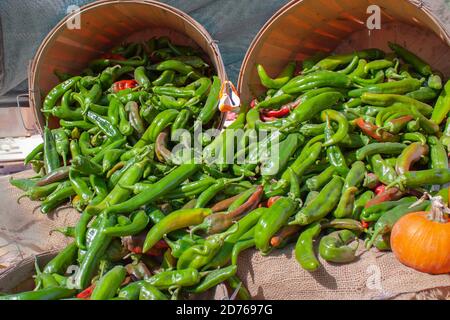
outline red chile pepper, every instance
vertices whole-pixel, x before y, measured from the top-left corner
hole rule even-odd
[[[366,221],[361,221],[361,224],[363,228],[367,229],[370,225],[370,223]]]
[[[375,189],[375,194],[378,195],[381,193],[385,192],[385,190],[386,186],[383,184],[379,184]]]
[[[112,87],[113,92],[116,93],[123,90],[137,87],[138,85],[137,81],[135,80],[122,80],[114,83]]]
[[[265,117],[269,117],[280,118],[285,116],[289,114],[291,110],[292,109],[288,106],[286,105],[277,110],[267,109],[263,109],[261,110],[261,114]]]
[[[250,105],[251,108],[254,108],[258,102],[259,101],[255,98],[256,99],[251,100]]]
[[[366,203],[365,208],[368,208],[376,204],[381,203],[387,201],[391,201],[400,199],[403,195],[403,192],[399,189],[394,187],[392,188],[386,189],[385,191],[381,193],[376,195],[373,199],[370,200]]]
[[[145,253],[145,255],[152,256],[162,256],[164,252],[168,247],[167,243],[163,240],[159,240],[152,248]],[[142,254],[143,247],[141,246],[136,246],[132,247],[127,248],[132,252],[136,254]]]
[[[282,197],[280,196],[272,196],[274,197],[270,197],[267,202],[267,207],[269,208],[280,198]]]
[[[76,298],[83,299],[90,299],[90,298],[95,287],[95,284],[92,284],[92,285],[88,287],[84,290],[76,295]]]
[[[360,128],[363,133],[369,136],[378,141],[383,142],[397,141],[397,136],[394,135],[379,127],[375,125],[365,121],[362,117],[360,117],[353,122]]]

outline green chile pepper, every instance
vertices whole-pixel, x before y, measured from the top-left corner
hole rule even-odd
[[[417,56],[405,48],[404,48],[397,44],[396,43],[388,42],[389,47],[399,56],[407,63],[413,66],[415,70],[417,70],[421,75],[426,76],[430,75],[432,72],[431,68],[427,63]]]
[[[134,216],[131,223],[127,225],[123,226],[119,226],[109,227],[103,230],[104,233],[110,236],[117,237],[121,237],[133,235],[137,234],[144,230],[148,224],[150,220],[145,211],[140,209]]]
[[[405,144],[392,142],[385,142],[383,143],[372,143],[361,148],[357,150],[356,155],[358,160],[364,160],[365,158],[375,154],[384,154],[395,155],[399,154],[407,147]]]
[[[106,215],[102,215],[100,218],[98,230],[99,230],[94,237],[83,259],[80,264],[80,268],[75,277],[75,283],[76,288],[83,289],[87,287],[94,273],[97,268],[101,258],[106,251],[108,247],[112,240],[112,238],[106,235],[101,231],[106,228],[112,226],[116,223],[116,217],[114,216],[107,217]]]
[[[328,261],[336,263],[347,263],[353,261],[356,257],[356,251],[358,247],[358,242],[356,241],[356,246],[350,246],[349,243],[357,239],[357,237],[353,231],[349,230],[339,230],[331,233],[321,238],[319,246],[319,253],[322,258]]]
[[[349,170],[347,162],[339,146],[335,145],[329,145],[326,149],[327,157],[330,163],[336,168],[337,172],[341,175],[346,175]],[[324,133],[325,140],[329,141],[333,141],[333,136],[335,136],[334,132],[330,124],[328,117],[326,119],[326,125]]]
[[[230,229],[222,233],[209,236],[200,244],[196,244],[192,246],[183,252],[177,262],[177,269],[180,270],[190,268],[200,269],[212,260],[222,247],[226,237],[235,232],[237,230]]]
[[[397,174],[395,169],[386,162],[379,154],[374,154],[376,155],[371,156],[370,161],[373,171],[378,179],[378,180],[387,185],[393,182],[397,178]]]
[[[296,244],[295,249],[295,255],[296,259],[302,267],[306,270],[310,272],[317,270],[320,264],[314,253],[314,249],[313,244],[314,239],[318,237],[322,229],[321,224],[318,220],[310,225],[304,230],[301,233]]]
[[[58,129],[52,130],[52,133],[54,137],[55,143],[56,152],[62,157],[63,161],[63,165],[66,166],[67,164],[67,156],[69,152],[69,141],[68,136],[65,131],[64,129],[60,128]]]
[[[115,296],[117,291],[121,285],[126,276],[126,269],[122,266],[115,266],[102,277],[100,279],[96,284],[94,289],[90,298],[92,300],[104,300],[112,298]]]
[[[187,268],[189,269],[166,271],[160,272],[145,280],[144,281],[158,288],[158,289],[165,290],[170,288],[179,287],[190,287],[198,284],[201,280],[201,276],[197,269],[191,268]]]
[[[62,83],[59,84],[55,87],[49,92],[44,100],[43,105],[43,110],[46,111],[51,110],[59,99],[63,96],[65,92],[72,88],[75,84],[76,85],[81,78],[80,76],[76,76],[67,80]]]
[[[73,242],[67,246],[61,251],[51,260],[47,264],[43,269],[43,273],[50,274],[63,274],[67,271],[66,269],[75,262],[78,248],[75,242]]]
[[[450,110],[450,81],[447,81],[437,100],[432,113],[431,117],[431,121],[438,125],[443,121],[449,112]]]
[[[336,144],[343,140],[347,136],[349,128],[348,122],[345,116],[341,113],[337,111],[329,109],[322,111],[321,117],[324,122],[328,119],[338,122],[338,128],[334,135],[324,141],[323,146],[326,147]]]
[[[303,208],[295,215],[295,219],[291,222],[289,224],[307,225],[315,221],[317,221],[325,217],[329,213],[333,210],[338,203],[341,195],[341,191],[343,186],[343,179],[337,176],[335,176],[320,192],[318,196],[307,206]]]
[[[231,265],[224,268],[214,270],[208,273],[202,280],[199,284],[192,288],[188,288],[187,291],[191,293],[202,293],[208,290],[225,281],[236,274],[237,270],[237,265]]]
[[[306,180],[306,184],[307,188],[311,191],[315,191],[319,190],[327,183],[331,180],[333,176],[336,172],[336,168],[333,166],[329,166],[328,168],[323,171],[318,175],[312,177]]]
[[[19,293],[8,295],[0,295],[0,300],[57,300],[71,297],[75,295],[76,291],[75,289],[70,289],[62,287],[53,287],[49,288],[43,289],[38,290]]]
[[[268,76],[263,66],[259,64],[257,66],[257,71],[262,85],[270,89],[278,89],[285,85],[293,76],[296,68],[296,62],[289,62],[285,67],[277,77],[277,78],[273,79]]]
[[[428,139],[428,143],[430,147],[431,169],[448,169],[449,165],[448,164],[448,156],[444,146],[437,137],[433,136],[429,136]]]
[[[143,252],[145,252],[152,248],[163,236],[163,235],[171,232],[175,230],[181,229],[186,227],[199,224],[203,222],[204,218],[212,213],[211,209],[204,208],[200,209],[188,209],[175,211],[166,216],[166,217],[152,227],[146,237],[143,248]]]
[[[275,202],[261,217],[258,222],[255,228],[254,238],[255,240],[255,245],[263,254],[267,254],[270,250],[270,240],[275,233],[283,226],[287,223],[288,219],[293,215],[297,207],[297,203],[293,200],[289,198],[283,197]]]
[[[355,201],[352,216],[352,218],[356,220],[360,220],[362,213],[367,202],[373,198],[374,196],[374,192],[370,190],[368,190],[360,195]]]
[[[395,223],[403,216],[411,212],[415,212],[422,211],[426,209],[430,202],[428,201],[423,201],[421,202],[416,202],[413,206],[409,203],[398,205],[390,210],[383,213],[374,226],[374,232],[369,240],[366,244],[366,248],[370,248],[379,235],[383,235],[389,233],[392,229]]]
[[[400,175],[410,170],[411,166],[416,162],[420,160],[422,157],[427,155],[429,150],[428,146],[417,142],[414,142],[405,148],[402,152],[398,157],[396,161],[396,172]]]
[[[56,144],[54,136],[51,130],[47,127],[45,127],[44,132],[44,161],[45,169],[47,174],[51,173],[60,167],[60,164],[59,155],[56,148]]]
[[[360,97],[363,93],[370,92],[368,93],[404,94],[419,89],[422,83],[422,81],[412,78],[406,79],[398,81],[388,82],[370,85],[362,88],[349,91],[348,95],[351,97]]]
[[[139,300],[168,300],[168,299],[164,293],[163,293],[158,289],[154,286],[146,282],[143,282],[141,288],[140,286]]]

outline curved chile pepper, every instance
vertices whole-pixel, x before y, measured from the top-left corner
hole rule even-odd
[[[249,198],[243,203],[237,207],[229,209],[227,213],[215,213],[206,217],[202,223],[196,226],[191,229],[191,233],[193,233],[197,230],[201,229],[205,230],[206,234],[212,234],[220,232],[230,227],[241,216],[247,212],[251,211],[256,208],[260,201],[262,196],[263,190],[263,186],[258,186],[253,192]]]
[[[396,164],[396,172],[400,175],[410,170],[411,166],[416,162],[420,160],[420,158],[427,155],[429,150],[428,146],[420,143],[415,142],[406,147],[402,152],[397,159]]]
[[[316,257],[314,253],[314,249],[313,244],[314,239],[318,237],[322,229],[321,225],[319,221],[317,221],[308,226],[305,230],[302,231],[299,237],[295,247],[295,255],[296,259],[303,268],[308,271],[312,272],[318,269],[320,263]]]
[[[319,253],[322,258],[328,261],[338,263],[347,263],[352,261],[356,258],[355,254],[358,247],[357,237],[353,231],[347,230],[341,230],[330,233],[322,238],[319,245]],[[356,239],[356,246],[352,246],[348,245],[348,244]]]
[[[344,139],[348,133],[349,127],[348,121],[344,115],[338,111],[328,109],[321,112],[321,117],[324,122],[328,119],[338,122],[338,128],[336,132],[330,138],[325,140],[323,144],[324,148],[338,143]]]
[[[385,130],[377,126],[365,121],[362,117],[360,117],[353,122],[360,128],[363,133],[369,136],[378,141],[383,142],[394,141],[398,138]]]
[[[335,145],[331,145],[326,148],[327,157],[330,163],[336,168],[337,172],[341,175],[347,175],[349,169],[345,158],[341,151],[339,146]],[[326,120],[326,126],[324,132],[324,136],[325,140],[332,141],[334,134],[334,132],[331,126],[328,117]]]
[[[277,78],[273,79],[268,76],[263,66],[259,64],[257,66],[257,71],[262,85],[270,89],[278,89],[285,85],[293,76],[296,68],[296,62],[289,62],[285,67],[277,77]]]

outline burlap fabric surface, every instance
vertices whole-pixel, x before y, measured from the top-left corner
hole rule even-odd
[[[357,260],[350,264],[338,265],[322,262],[322,267],[314,273],[305,272],[298,264],[293,255],[293,244],[282,250],[277,250],[264,257],[254,250],[245,251],[240,257],[238,274],[248,288],[252,296],[257,299],[414,299],[428,298],[450,299],[450,275],[430,275],[418,272],[404,266],[397,261],[392,253],[382,253],[375,249],[368,251],[364,249],[361,242]],[[8,184],[9,177],[0,177],[0,191],[2,210],[0,210],[0,264],[3,268],[12,266],[20,261],[33,255],[63,247],[69,241],[59,233],[48,234],[53,228],[74,225],[80,215],[74,209],[60,209],[52,215],[44,215],[36,208],[40,203],[24,199],[17,205],[16,200],[22,192]],[[223,299],[227,291],[220,285],[215,291],[203,296],[207,298]],[[14,175],[20,177],[31,176],[30,171]]]
[[[32,201],[27,198],[21,199],[18,205],[17,200],[23,192],[9,184],[9,176],[1,176],[0,182],[0,274],[3,269],[12,265],[25,258],[35,254],[63,247],[67,243],[68,239],[59,233],[53,233],[49,235],[50,231],[58,227],[69,226],[74,225],[78,219],[79,214],[76,210],[67,208],[62,208],[51,214],[47,215],[41,214],[38,207],[40,202],[36,201]],[[28,171],[13,175],[15,178],[28,177],[32,176],[34,172]]]

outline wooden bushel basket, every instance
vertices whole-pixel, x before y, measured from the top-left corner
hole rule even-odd
[[[449,34],[424,5],[421,1],[393,0],[335,0],[331,1],[323,0],[305,1],[292,1],[276,12],[261,29],[252,42],[243,61],[240,71],[238,85],[242,101],[247,103],[253,98],[265,91],[260,83],[256,68],[257,63],[262,64],[270,75],[276,75],[291,60],[301,61],[317,52],[333,52],[340,53],[369,48],[379,48],[389,52],[387,41],[398,42],[429,62],[433,68],[442,72],[446,77],[450,76],[450,59],[448,59],[450,40]],[[377,5],[381,10],[381,29],[369,30],[366,23],[370,15],[367,10],[370,5]]]
[[[16,265],[6,269],[0,275],[0,292],[12,293],[16,293],[33,290],[35,285],[32,276],[36,274],[35,269],[35,260],[39,266],[42,270],[45,266],[51,259],[55,257],[58,251],[50,251],[52,252],[47,252],[31,257],[29,257],[21,261]]]
[[[68,73],[78,74],[85,68],[91,60],[95,59],[113,47],[125,41],[145,41],[154,36],[167,36],[176,44],[193,46],[202,50],[215,68],[221,80],[226,80],[226,75],[224,65],[217,46],[205,28],[185,13],[168,5],[152,0],[104,0],[91,3],[80,8],[80,12],[75,12],[58,23],[42,42],[31,64],[29,72],[29,103],[35,114],[38,127],[42,132],[44,118],[40,110],[45,95],[58,83],[58,79],[53,73],[55,69]],[[218,121],[220,126],[223,121]],[[55,126],[54,121],[50,126]]]
[[[395,0],[306,0],[302,1],[292,1],[276,12],[262,28],[252,42],[243,61],[239,75],[238,86],[242,102],[247,103],[267,90],[260,83],[255,64],[262,64],[272,77],[277,75],[287,63],[294,60],[300,62],[318,52],[334,53],[345,53],[368,48],[379,48],[389,52],[387,41],[396,42],[406,47],[430,63],[433,69],[441,71],[447,79],[450,75],[449,43],[450,38],[447,32],[421,1]],[[257,299],[411,299],[450,298],[450,278],[446,275],[433,276],[415,271],[404,266],[398,262],[392,253],[379,252],[375,249],[367,251],[361,243],[356,262],[342,265],[333,264],[322,261],[322,266],[314,272],[310,273],[301,268],[294,256],[292,244],[280,250],[274,250],[270,255],[263,257],[255,250],[248,250],[240,255],[238,274],[247,286],[253,297]],[[366,11],[371,4],[380,7],[381,21],[380,29],[369,30],[366,24],[371,14]],[[379,286],[374,286],[369,282],[377,279]]]

